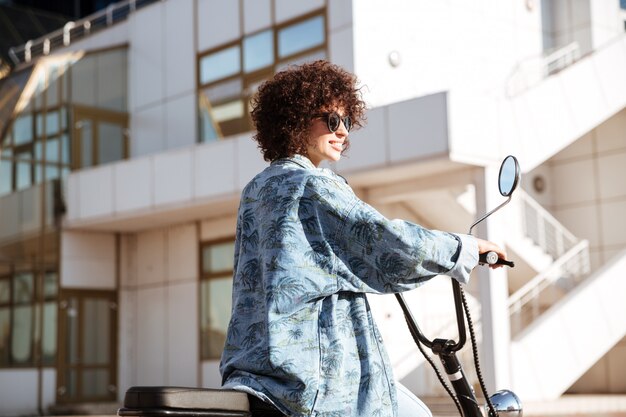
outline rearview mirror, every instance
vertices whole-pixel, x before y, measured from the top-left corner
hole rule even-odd
[[[510,155],[504,159],[500,168],[498,184],[499,184],[499,190],[501,195],[507,197],[511,195],[518,185],[520,177],[520,170],[518,162],[514,156]]]

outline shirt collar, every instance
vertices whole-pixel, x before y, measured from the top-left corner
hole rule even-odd
[[[306,169],[318,169],[308,158],[302,155],[297,154],[291,157],[281,158],[273,162],[274,163],[292,162]]]

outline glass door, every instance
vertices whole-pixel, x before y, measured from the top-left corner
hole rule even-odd
[[[64,290],[59,300],[59,342],[57,392],[57,403],[112,401],[117,398],[117,359],[116,355],[117,337],[117,304],[115,291]]]
[[[99,165],[128,158],[128,115],[124,113],[82,106],[75,106],[73,110],[73,126],[72,169],[80,169]]]

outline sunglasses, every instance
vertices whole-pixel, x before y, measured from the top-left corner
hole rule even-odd
[[[349,133],[352,127],[352,121],[349,115],[342,118],[337,112],[331,112],[327,113],[323,113],[312,116],[315,118],[322,118],[327,117],[327,125],[330,132],[336,132],[339,128],[342,121],[345,128]]]

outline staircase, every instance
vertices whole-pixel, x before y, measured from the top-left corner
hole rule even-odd
[[[550,266],[542,270],[533,278],[512,294],[509,300],[509,308],[511,320],[511,361],[513,390],[526,401],[555,399],[559,397],[599,359],[626,335],[626,303],[621,299],[626,292],[626,282],[623,278],[623,271],[626,266],[626,251],[622,252],[597,271],[590,272],[588,245],[587,240],[578,240],[545,210],[520,189],[513,200],[517,202],[512,211],[516,211],[526,238],[553,260]],[[513,234],[509,237],[514,247],[519,236]]]

